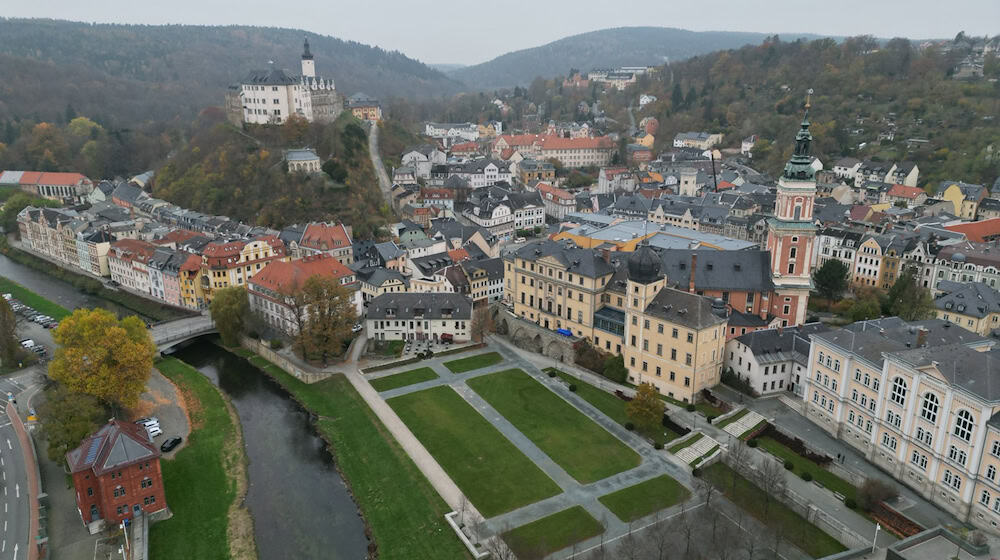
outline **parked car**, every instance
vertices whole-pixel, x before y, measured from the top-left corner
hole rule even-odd
[[[146,418],[141,418],[135,421],[135,423],[140,425],[147,426],[153,425],[158,426],[159,422],[158,418],[154,417],[144,417]]]
[[[177,436],[166,439],[163,443],[160,448],[162,452],[166,453],[171,451],[175,448],[182,442],[182,437]]]
[[[147,427],[146,430],[149,435],[150,439],[157,437],[163,434],[162,430],[161,430],[158,425],[153,427]]]
[[[363,328],[363,327],[359,322],[352,327],[352,332],[355,333],[360,332]]]
[[[20,341],[21,346],[25,348],[31,348],[35,346],[35,342],[31,339],[24,339]]]

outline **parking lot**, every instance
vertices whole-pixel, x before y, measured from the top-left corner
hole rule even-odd
[[[40,360],[44,361],[51,357],[53,347],[52,338],[50,330],[59,325],[54,318],[37,313],[33,308],[25,305],[9,294],[2,294],[17,317],[17,330],[22,346],[31,350],[39,356]]]

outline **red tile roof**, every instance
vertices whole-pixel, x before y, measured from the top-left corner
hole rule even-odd
[[[350,247],[352,243],[350,236],[343,224],[313,223],[307,226],[300,243],[301,246],[313,249],[325,251]]]
[[[97,476],[125,466],[158,458],[161,452],[151,443],[144,427],[134,424],[113,419],[109,423],[87,438],[76,448],[66,454],[67,463],[73,473],[89,469],[93,470]]]
[[[915,199],[920,195],[926,193],[922,188],[909,186],[900,184],[894,184],[887,192],[887,196],[894,197],[900,197],[910,199]]]
[[[178,229],[170,232],[168,234],[157,240],[151,242],[157,245],[166,245],[172,243],[181,243],[199,235],[198,233],[184,229]]]
[[[945,229],[955,232],[962,233],[966,236],[969,241],[976,242],[983,242],[992,240],[1000,236],[1000,217],[990,219],[967,223],[945,226]]]
[[[32,185],[37,184],[43,173],[36,171],[24,171],[20,179],[19,184],[26,185]]]
[[[130,261],[136,261],[144,263],[152,256],[157,247],[150,243],[141,240],[133,239],[122,239],[112,242],[110,246],[111,250],[123,260]]]
[[[497,140],[503,139],[506,144],[510,147],[517,147],[530,146],[541,137],[535,134],[521,134],[517,135],[500,135]]]
[[[720,181],[717,186],[717,190],[726,190],[731,189],[736,187],[736,185],[730,182],[726,181]]]
[[[289,295],[302,286],[309,277],[317,276],[340,279],[354,276],[353,272],[334,257],[326,254],[318,254],[291,261],[272,261],[249,280],[251,287],[258,286],[276,292]]]
[[[555,187],[548,183],[542,182],[538,182],[536,187],[542,198],[566,200],[573,200],[574,196],[569,192],[559,188]]]
[[[453,153],[459,152],[460,153],[474,153],[479,151],[479,145],[475,142],[466,142],[453,145],[450,151]]]
[[[452,261],[457,263],[458,262],[469,259],[470,257],[466,249],[462,248],[458,248],[447,252]]]
[[[45,185],[57,185],[72,186],[82,182],[90,181],[86,177],[79,173],[53,172],[43,172],[37,182],[38,184]],[[22,183],[24,178],[22,176]]]

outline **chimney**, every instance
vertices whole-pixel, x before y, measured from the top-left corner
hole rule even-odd
[[[697,254],[694,252],[692,252],[691,257],[691,265],[689,285],[689,293],[695,293],[695,282],[697,259]]]
[[[929,332],[926,328],[921,327],[917,334],[916,347],[921,347],[925,346],[926,342],[927,336]]]
[[[601,257],[606,263],[610,264],[610,249],[608,248],[602,248],[601,250],[600,248]]]

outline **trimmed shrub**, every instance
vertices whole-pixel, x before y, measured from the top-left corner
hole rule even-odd
[[[271,349],[276,350],[278,350],[284,347],[284,344],[282,340],[278,339],[272,339],[269,343]]]
[[[556,377],[557,374],[556,373],[554,370],[550,370],[548,371],[548,375],[551,379],[552,378]]]
[[[790,460],[786,460],[784,463],[784,468],[789,471],[793,471],[794,469],[794,463]]]
[[[857,504],[854,498],[848,497],[844,500],[844,505],[850,509],[855,509],[857,508]]]
[[[692,403],[686,406],[686,410],[689,412],[693,412],[696,410],[696,406]]]
[[[434,356],[434,352],[431,350],[427,350],[424,355],[425,358],[428,359]]]
[[[626,422],[624,425],[625,428],[629,431],[633,431],[635,427],[633,423],[631,422]]]
[[[701,470],[697,467],[692,469],[692,476],[696,477],[700,477],[701,473]]]
[[[716,416],[708,415],[710,416],[706,416],[706,419],[707,423],[712,424]]]
[[[664,447],[663,443],[657,442],[654,445],[654,449],[658,450],[662,450]]]
[[[800,475],[801,479],[807,482],[811,481],[813,478],[811,472],[807,471],[803,471]]]
[[[568,387],[569,391],[571,392],[575,392],[577,391],[577,387],[576,385],[571,383]]]
[[[758,447],[758,442],[756,439],[752,439],[747,442],[747,446],[751,448],[755,448]]]
[[[857,501],[859,506],[866,511],[870,511],[876,507],[879,503],[891,500],[898,496],[898,491],[895,486],[880,479],[868,478],[857,491]]]

